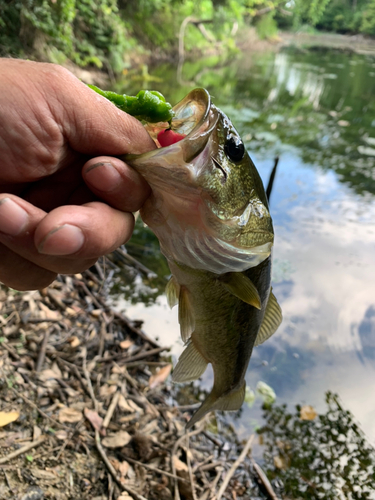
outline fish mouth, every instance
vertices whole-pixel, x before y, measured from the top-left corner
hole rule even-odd
[[[188,164],[192,162],[204,149],[209,139],[217,124],[219,118],[219,114],[215,106],[212,106],[210,95],[206,89],[201,88],[197,88],[193,90],[183,99],[173,107],[174,116],[169,128],[185,137],[176,143],[165,147],[160,147],[157,137],[159,133],[167,128],[165,123],[147,124],[145,128],[148,132],[161,152],[173,151],[177,145],[182,152],[184,162]]]

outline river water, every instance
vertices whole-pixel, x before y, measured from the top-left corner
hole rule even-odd
[[[266,184],[276,156],[280,159],[270,203],[275,229],[273,289],[283,311],[284,320],[277,333],[263,345],[255,349],[247,372],[247,384],[254,390],[259,381],[265,382],[276,392],[276,403],[311,405],[319,412],[324,412],[326,390],[339,394],[342,405],[353,414],[371,444],[375,444],[375,105],[375,59],[371,56],[321,49],[285,50],[236,55],[224,64],[217,58],[185,64],[179,84],[176,78],[176,68],[169,65],[160,66],[151,73],[153,81],[127,83],[124,92],[147,87],[161,91],[174,104],[194,87],[201,86],[208,89],[217,105],[227,112],[246,143],[247,149]],[[142,281],[140,277],[128,278],[127,285],[122,287],[126,298],[119,299],[119,305],[130,317],[144,320],[144,330],[150,335],[156,336],[162,344],[172,345],[175,357],[182,351],[176,310],[169,311],[162,291],[168,271],[151,234],[138,223],[135,235],[127,250],[158,274],[158,279]],[[262,424],[261,401],[258,397],[251,408],[245,405],[239,418],[228,417],[241,435],[248,434],[250,428]],[[200,385],[207,390],[212,386],[212,375],[209,371]]]

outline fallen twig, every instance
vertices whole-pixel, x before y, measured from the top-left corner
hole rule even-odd
[[[118,403],[119,398],[121,394],[121,393],[118,389],[115,393],[109,406],[105,417],[103,421],[102,426],[103,428],[107,428],[109,424],[115,410]]]
[[[253,460],[252,459],[253,466],[260,480],[267,492],[271,500],[279,500],[278,496],[276,494],[273,489],[271,484],[266,475],[258,464]]]
[[[46,440],[47,436],[41,436],[38,440],[30,443],[0,459],[0,464],[2,464],[6,463],[14,458],[15,458],[24,453],[38,446],[44,442]]]
[[[213,494],[213,498],[215,498],[215,494],[214,493],[216,489],[216,487],[221,477],[224,470],[224,466],[218,468],[217,474],[215,478],[210,484],[210,491],[212,496]]]
[[[99,431],[95,428],[95,441],[96,447],[103,461],[107,467],[113,478],[116,483],[120,488],[128,493],[136,500],[147,500],[147,499],[122,482],[118,477],[116,472],[113,466],[110,462],[101,444],[100,439]]]
[[[187,439],[187,451],[186,456],[188,469],[189,477],[191,485],[193,500],[197,500],[195,489],[194,477],[193,476],[191,464],[189,449],[190,447],[189,445],[190,441],[188,436]]]
[[[12,347],[5,342],[2,342],[0,345],[1,348],[5,348],[8,351],[12,358],[18,361],[21,359],[20,357]]]
[[[39,414],[53,423],[58,426],[69,430],[71,429],[67,426],[61,423],[49,416],[44,412],[35,404],[31,401],[25,396],[21,393],[17,391],[14,387],[10,387],[10,388],[17,396],[22,398],[25,402],[26,403],[33,408],[38,411]]]
[[[163,470],[133,459],[129,457],[126,457],[126,461],[130,462],[143,467],[147,469],[158,473],[179,481],[190,483],[190,481],[186,479],[180,477],[176,475],[170,473]]]
[[[169,351],[171,347],[159,347],[154,349],[144,350],[140,353],[133,356],[124,357],[124,354],[117,354],[112,356],[104,357],[97,357],[94,361],[101,362],[110,362],[115,360],[119,363],[123,364],[132,363],[132,362],[142,360],[150,356],[156,355],[164,351]]]
[[[245,446],[240,455],[233,464],[228,473],[227,473],[223,482],[216,497],[216,500],[220,500],[226,489],[230,481],[236,470],[241,463],[245,458],[252,445],[255,436],[252,434],[248,440]]]
[[[48,342],[52,329],[48,328],[44,333],[42,344],[40,348],[37,362],[35,370],[36,372],[40,372],[42,368],[45,358],[46,351]]]
[[[177,451],[180,444],[185,438],[189,437],[189,438],[200,433],[202,429],[205,424],[205,422],[201,422],[200,426],[195,430],[188,433],[183,434],[179,439],[177,439],[172,449],[171,455],[171,459],[172,475],[177,476],[174,457],[178,458],[177,457]],[[175,492],[175,500],[180,500],[180,496],[178,487],[178,483],[179,477],[178,480],[175,480],[174,490]]]

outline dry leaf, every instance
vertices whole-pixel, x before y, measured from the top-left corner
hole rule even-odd
[[[62,319],[62,316],[60,312],[55,310],[52,310],[46,306],[46,305],[41,302],[38,303],[40,310],[38,315],[41,319],[45,319],[56,320]]]
[[[101,315],[103,311],[100,309],[97,309],[93,310],[89,313],[93,316],[97,318]]]
[[[174,463],[174,467],[175,465],[176,472],[182,472],[180,471],[188,472],[188,468],[187,464],[186,464],[179,459],[177,458],[179,457],[175,456],[173,457]]]
[[[56,373],[51,369],[47,369],[42,371],[38,374],[39,381],[40,380],[44,382],[48,381],[52,379],[53,381],[56,377]]]
[[[63,441],[67,439],[68,435],[66,431],[64,430],[58,430],[55,434],[55,436],[58,440]]]
[[[65,314],[72,316],[76,316],[77,312],[76,310],[68,306],[67,306],[65,310]]]
[[[51,367],[51,369],[55,375],[56,378],[58,379],[62,379],[62,373],[59,367],[56,362],[54,362]]]
[[[33,428],[33,441],[35,441],[42,435],[42,431],[41,430],[38,426],[34,425]]]
[[[121,411],[125,412],[134,413],[135,411],[128,403],[124,396],[121,393],[118,400],[118,407],[119,407]]]
[[[80,341],[78,337],[76,336],[72,336],[67,339],[67,342],[69,342],[71,347],[74,348],[79,346],[80,345]]]
[[[16,411],[11,411],[13,412],[0,412],[0,427],[3,427],[15,421],[19,418],[20,414]]]
[[[59,478],[53,473],[45,470],[39,469],[34,469],[30,472],[32,472],[32,474],[35,478],[50,481],[55,481]]]
[[[130,434],[125,431],[120,431],[115,434],[109,436],[103,439],[102,442],[103,446],[107,447],[108,448],[117,448],[125,446],[130,442],[131,438]]]
[[[134,343],[134,342],[128,339],[127,339],[125,340],[124,340],[119,344],[121,349],[127,349],[133,345]]]
[[[127,400],[127,401],[129,405],[133,410],[134,411],[140,414],[143,414],[144,412],[144,410],[133,401],[131,399]]]
[[[117,388],[117,385],[113,385],[109,386],[108,384],[103,384],[100,388],[99,392],[100,396],[106,398],[112,395],[116,392]]]
[[[313,407],[309,405],[305,405],[301,408],[300,413],[300,419],[303,420],[313,420],[316,418],[317,414],[317,413]]]
[[[92,425],[96,430],[101,431],[103,420],[98,414],[96,411],[91,410],[85,407],[84,412],[85,417],[89,420]]]
[[[288,462],[289,462],[286,457],[276,456],[274,456],[273,459],[275,467],[279,469],[286,470],[288,467]]]
[[[151,376],[149,380],[149,385],[150,389],[152,389],[161,384],[167,379],[170,373],[172,368],[172,364],[168,364],[160,369],[157,373]]]
[[[119,463],[118,470],[120,473],[121,477],[126,477],[127,474],[130,466],[128,462],[124,461]]]
[[[189,480],[189,476],[188,467],[185,463],[180,460],[175,456],[173,458],[174,464],[176,471],[177,476],[183,479]],[[190,500],[194,499],[192,491],[192,488],[190,483],[183,482],[179,482],[178,485],[180,493],[185,499]]]
[[[73,408],[65,407],[60,410],[59,415],[59,422],[62,423],[76,423],[80,421],[83,417],[82,412]]]

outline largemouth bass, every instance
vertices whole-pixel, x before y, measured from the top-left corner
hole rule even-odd
[[[271,290],[271,252],[274,236],[272,222],[262,181],[239,136],[228,117],[212,104],[208,92],[203,89],[195,89],[173,108],[175,114],[171,129],[185,138],[174,144],[139,155],[126,155],[125,160],[146,179],[153,191],[141,211],[142,220],[154,231],[159,240],[162,252],[167,259],[172,275],[166,290],[169,306],[179,305],[179,320],[182,339],[186,346],[173,372],[173,381],[181,383],[196,380],[203,374],[208,364],[213,364],[214,382],[212,391],[188,423],[187,429],[212,410],[238,410],[242,404],[245,394],[245,375],[254,345],[262,343],[276,331],[282,319],[280,308]],[[165,124],[150,124],[146,127],[157,144],[158,134],[166,128]]]

